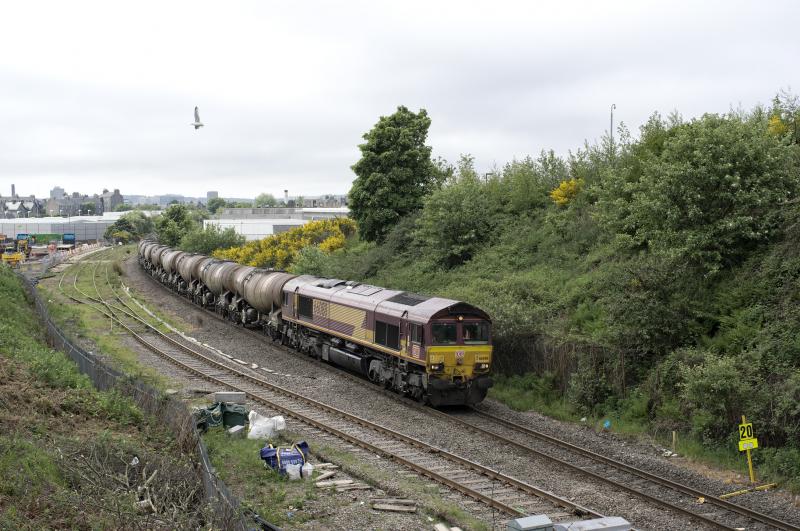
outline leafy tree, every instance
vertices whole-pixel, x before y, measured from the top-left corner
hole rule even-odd
[[[116,212],[130,211],[134,209],[134,206],[129,204],[122,203],[117,205],[114,209],[115,213]]]
[[[184,251],[200,253],[209,255],[214,251],[221,249],[226,249],[243,245],[246,240],[244,236],[236,233],[232,227],[221,229],[216,225],[211,224],[201,229],[192,230],[182,237],[179,248]]]
[[[490,202],[474,167],[472,157],[462,155],[457,174],[450,182],[427,197],[419,218],[415,239],[420,242],[437,261],[449,268],[462,264],[473,256],[479,245],[491,235]]]
[[[324,269],[327,257],[326,253],[319,246],[310,245],[300,250],[297,254],[292,265],[288,270],[294,274],[301,275],[306,274],[320,276],[324,276]]]
[[[357,176],[349,193],[349,204],[352,216],[358,224],[360,237],[368,241],[383,241],[389,229],[403,217],[421,207],[424,196],[436,188],[442,177],[431,159],[431,147],[425,144],[431,120],[423,108],[416,114],[401,105],[393,115],[381,117],[376,125],[362,137],[367,141],[359,146],[363,157],[351,167]]]
[[[122,216],[111,225],[107,229],[104,235],[105,239],[111,239],[125,243],[132,240],[138,240],[150,234],[153,230],[153,224],[152,220],[140,211],[131,211]]]
[[[210,213],[215,214],[218,210],[226,205],[226,201],[222,198],[216,197],[208,200],[207,205],[207,209]]]
[[[194,213],[190,213],[189,209],[185,205],[177,204],[173,204],[167,208],[155,222],[155,228],[160,242],[165,245],[173,246],[177,246],[181,239],[196,226],[196,222],[193,218]]]
[[[601,187],[601,217],[610,229],[628,238],[632,244],[669,257],[685,259],[706,272],[716,272],[738,258],[756,243],[765,241],[776,227],[782,205],[797,193],[796,156],[780,138],[767,134],[764,120],[756,116],[745,118],[734,115],[705,115],[688,123],[670,126],[656,117],[643,128],[641,141],[622,161],[619,168],[610,172]]]
[[[273,207],[277,206],[277,201],[275,197],[271,194],[267,193],[262,193],[255,198],[253,206],[256,208],[269,207]]]
[[[81,204],[79,209],[80,214],[90,215],[96,215],[98,214],[95,202],[87,202]]]

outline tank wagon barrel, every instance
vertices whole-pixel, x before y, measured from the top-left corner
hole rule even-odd
[[[170,274],[176,271],[176,265],[181,256],[185,254],[183,251],[175,250],[169,250],[164,253],[163,254],[161,259],[162,267],[167,274]]]
[[[200,278],[209,291],[218,296],[226,292],[225,288],[226,282],[231,282],[230,278],[238,267],[241,267],[234,262],[226,261],[214,261],[206,263],[200,272]]]
[[[199,305],[215,312],[235,323],[261,330],[275,340],[313,357],[362,373],[374,382],[399,393],[436,406],[478,403],[483,400],[492,382],[489,373],[492,355],[491,320],[485,312],[464,302],[397,291],[360,283],[263,269],[178,250],[150,241],[143,241],[138,244],[139,262],[151,276]]]
[[[296,277],[288,273],[262,270],[253,270],[251,274],[244,279],[241,289],[241,293],[251,306],[261,312],[270,312],[275,308],[279,308],[282,303],[282,288],[287,281]]]

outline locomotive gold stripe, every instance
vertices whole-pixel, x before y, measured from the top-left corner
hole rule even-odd
[[[374,340],[374,332],[366,328],[367,315],[366,311],[337,304],[331,302],[330,307],[330,313],[329,317],[332,321],[352,326],[353,333],[349,336],[355,338],[372,343]]]
[[[402,352],[389,349],[371,342],[362,340],[350,335],[348,335],[320,326],[313,324],[307,321],[303,321],[284,316],[283,320],[295,323],[340,337],[350,340],[354,343],[360,344],[379,351],[398,357],[405,359],[416,364],[425,364],[423,362],[410,356],[404,355]]]

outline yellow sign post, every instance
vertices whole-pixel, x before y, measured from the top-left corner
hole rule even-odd
[[[746,451],[751,484],[756,482],[751,455],[751,450],[758,448],[758,440],[754,436],[752,423],[747,423],[746,420],[745,415],[742,415],[742,424],[739,425],[739,451]]]

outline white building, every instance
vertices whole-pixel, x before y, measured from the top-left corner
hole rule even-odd
[[[222,230],[230,227],[250,241],[262,239],[268,236],[281,233],[315,220],[348,217],[349,209],[345,207],[334,207],[332,208],[246,208],[224,209],[220,218],[204,220],[204,228],[214,224]]]

